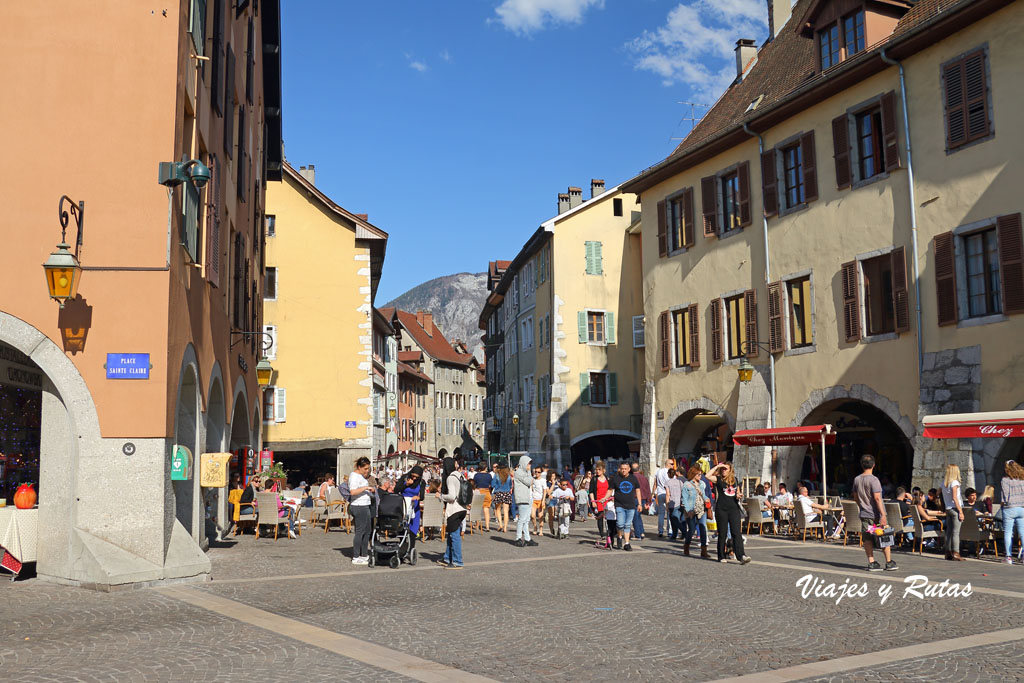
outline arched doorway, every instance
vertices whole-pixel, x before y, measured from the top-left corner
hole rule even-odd
[[[659,466],[670,457],[688,463],[692,463],[702,456],[707,455],[712,463],[730,461],[733,457],[732,435],[735,423],[734,418],[717,404],[706,398],[701,398],[696,400],[680,402],[668,416],[665,422],[667,426],[661,430],[658,436],[658,447],[655,451],[655,465]]]
[[[183,360],[176,403],[175,434],[175,445],[186,446],[193,456],[193,473],[190,479],[171,482],[175,500],[175,515],[178,520],[194,539],[199,540],[201,532],[201,523],[203,516],[199,514],[198,473],[196,469],[201,448],[199,439],[200,429],[200,393],[194,352],[189,345]]]
[[[616,463],[620,461],[632,459],[629,447],[629,442],[638,439],[638,435],[627,432],[619,432],[603,431],[586,433],[577,437],[570,442],[570,449],[572,461],[571,466],[573,471],[577,471],[581,465],[586,469],[590,469],[597,460],[607,463]],[[553,466],[557,463],[546,463]]]
[[[214,453],[223,452],[226,446],[225,442],[227,430],[226,407],[221,379],[218,372],[211,382],[207,402],[205,443],[203,452]],[[208,523],[204,525],[207,538],[212,541],[219,537],[219,531],[227,529],[230,512],[227,508],[227,496],[223,489],[202,488],[201,493]]]
[[[47,492],[42,489],[40,477],[40,462],[42,443],[43,392],[43,370],[27,356],[11,346],[0,343],[0,402],[0,498],[6,498],[8,505],[13,505],[14,492],[23,484],[32,484],[41,501]]]

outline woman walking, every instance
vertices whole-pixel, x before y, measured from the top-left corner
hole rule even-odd
[[[741,530],[740,500],[741,494],[736,484],[736,478],[731,463],[726,462],[719,464],[712,468],[706,476],[715,488],[716,494],[715,515],[718,526],[718,535],[717,552],[719,562],[724,563],[728,562],[726,551],[727,535],[731,531],[735,556],[741,564],[748,564],[752,559],[744,554],[743,541]]]
[[[964,561],[959,552],[960,546],[960,529],[964,518],[961,491],[959,466],[950,463],[946,468],[944,482],[941,492],[946,511],[945,540],[945,559],[956,561]]]
[[[358,565],[368,565],[369,560],[368,551],[372,523],[371,504],[375,487],[371,486],[367,478],[370,473],[370,459],[364,456],[357,459],[354,470],[349,477],[350,497],[349,510],[354,522],[352,563]]]
[[[594,463],[594,474],[589,487],[589,496],[590,506],[597,518],[599,537],[596,547],[606,547],[605,541],[607,537],[605,525],[606,521],[604,512],[606,505],[605,500],[607,496],[609,485],[605,472],[605,465],[601,460]]]
[[[539,545],[532,540],[530,535],[531,509],[533,502],[534,479],[531,473],[531,459],[527,454],[520,457],[514,476],[514,489],[513,496],[518,512],[515,545],[519,547]]]
[[[463,478],[462,472],[457,469],[455,459],[451,457],[445,457],[443,461],[442,478],[442,487],[438,497],[445,503],[446,549],[443,558],[439,563],[450,569],[459,569],[463,568],[462,543],[462,526],[468,510],[458,503],[458,496]]]
[[[1004,467],[1005,476],[1001,479],[1002,505],[1001,511],[1004,540],[1005,556],[1004,563],[1013,564],[1013,541],[1015,528],[1018,536],[1024,548],[1024,467],[1010,459]]]
[[[696,466],[691,466],[687,473],[687,480],[682,488],[682,505],[687,525],[684,546],[684,555],[688,556],[692,538],[695,532],[703,526],[703,532],[700,536],[702,558],[708,558],[706,539],[706,506],[701,469]]]
[[[545,484],[544,505],[545,514],[551,535],[556,537],[558,534],[556,530],[557,508],[558,502],[555,497],[554,494],[558,486],[558,476],[556,470],[552,470],[548,472]]]
[[[495,519],[498,531],[503,533],[507,532],[510,506],[514,503],[512,494],[513,480],[511,473],[507,465],[503,463],[499,466],[493,481],[492,490],[495,503]]]

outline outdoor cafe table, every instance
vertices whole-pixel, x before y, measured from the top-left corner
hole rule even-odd
[[[12,580],[20,573],[24,564],[37,561],[37,542],[38,508],[26,509],[19,509],[10,506],[0,507],[0,559],[0,568],[13,573]]]

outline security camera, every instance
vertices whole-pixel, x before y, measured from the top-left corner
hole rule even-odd
[[[212,174],[210,168],[198,160],[193,160],[187,169],[188,174],[191,180],[197,189],[202,189],[211,178]]]

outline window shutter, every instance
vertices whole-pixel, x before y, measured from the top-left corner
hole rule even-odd
[[[886,172],[900,168],[900,161],[898,139],[898,131],[896,113],[895,95],[894,91],[889,91],[882,95],[880,103],[885,165]]]
[[[225,152],[228,158],[233,158],[234,126],[234,94],[235,72],[235,57],[232,48],[229,44],[227,50],[225,84],[223,113],[224,117],[224,136],[223,143]]]
[[[801,136],[800,142],[801,148],[803,181],[805,193],[805,201],[809,202],[818,199],[818,186],[816,170],[816,150],[815,145],[814,132],[810,131]]]
[[[907,273],[905,248],[901,246],[891,251],[891,259],[895,329],[896,333],[909,331],[910,325],[909,297],[907,283]]]
[[[661,371],[666,372],[670,369],[670,354],[669,313],[664,311],[659,315],[658,330],[658,339],[660,354],[660,359]]]
[[[763,210],[766,217],[777,215],[778,211],[778,202],[776,168],[776,150],[772,149],[761,153],[761,170]]]
[[[593,242],[594,256],[594,274],[603,274],[602,242],[598,241]]]
[[[724,360],[722,334],[721,308],[722,302],[720,298],[712,299],[710,308],[711,316],[711,342],[712,362],[716,363],[720,363]]]
[[[747,357],[752,358],[757,357],[759,353],[757,327],[757,318],[756,291],[752,289],[744,293],[745,322],[746,326],[747,352]]]
[[[644,336],[645,332],[644,325],[644,316],[632,316],[632,326],[633,348],[645,348],[645,340]]]
[[[609,405],[617,405],[618,401],[617,386],[617,373],[612,372],[606,374],[607,389],[608,395],[608,401]]]
[[[607,344],[616,344],[616,334],[615,315],[612,311],[605,314],[605,338]]]
[[[269,335],[270,339],[269,345],[261,344],[261,349],[264,349],[265,358],[269,360],[276,360],[277,342],[277,330],[276,325],[264,325],[263,330],[265,334]]]
[[[217,156],[213,155],[210,160],[211,178],[207,185],[207,241],[206,274],[208,281],[214,286],[219,287],[220,281],[221,249],[220,232],[221,182],[220,175],[222,170]],[[216,7],[215,12],[220,11]]]
[[[222,102],[223,98],[222,90],[223,86],[224,33],[223,3],[219,0],[213,0],[214,29],[213,34],[213,48],[211,70],[211,100],[214,110],[219,114],[223,114]]]
[[[860,325],[858,269],[856,260],[841,265],[843,294],[843,320],[846,342],[858,342],[861,338]]]
[[[979,51],[969,56],[964,59],[965,89],[965,102],[967,125],[967,140],[974,140],[987,136],[989,132],[988,97],[985,62],[985,55],[983,51]]]
[[[695,245],[694,220],[693,187],[689,187],[684,190],[682,199],[683,203],[683,244],[686,248]]]
[[[587,312],[584,310],[578,312],[578,327],[579,343],[585,343],[588,341]]]
[[[689,335],[690,353],[691,362],[689,366],[695,368],[700,366],[699,355],[699,332],[698,305],[696,303],[689,305],[687,314],[690,325]]]
[[[663,199],[657,203],[657,232],[659,255],[661,257],[667,256],[667,231],[666,204]]]
[[[997,232],[1002,290],[1001,295],[1004,313],[1024,313],[1024,243],[1022,243],[1022,224],[1021,213],[997,217]]]
[[[947,139],[950,148],[963,144],[967,138],[965,120],[963,59],[956,62],[945,66],[943,71],[946,105]]]
[[[848,117],[844,114],[832,120],[832,127],[837,190],[851,187],[852,175],[849,140]]]
[[[771,353],[778,353],[784,351],[783,323],[782,300],[782,282],[774,282],[768,284],[769,344],[769,349]]]
[[[595,274],[594,247],[594,242],[590,241],[585,241],[585,261],[586,265],[585,272],[588,274]]]
[[[954,242],[952,231],[938,235],[934,238],[935,250],[935,269],[938,326],[954,324],[958,321]]]
[[[716,176],[708,176],[701,179],[703,226],[705,237],[716,236],[719,231],[717,217],[717,205],[716,192],[717,180]]]
[[[589,373],[585,372],[579,374],[580,380],[580,400],[583,405],[589,405],[590,401],[590,377]]]
[[[286,389],[278,387],[275,390],[275,408],[274,421],[280,423],[286,422]]]
[[[752,219],[752,215],[750,197],[750,183],[749,162],[743,161],[737,169],[739,190],[740,227],[751,225]]]

